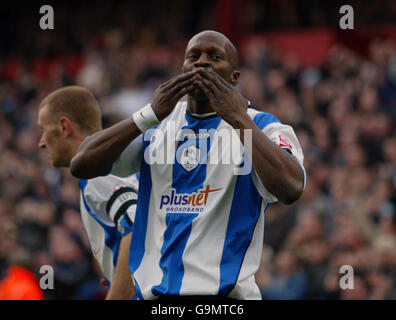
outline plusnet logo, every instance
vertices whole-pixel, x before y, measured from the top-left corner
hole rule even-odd
[[[217,191],[222,190],[222,188],[210,189],[210,185],[207,185],[206,188],[202,189],[190,194],[177,194],[173,188],[170,194],[166,194],[161,196],[160,209],[166,209],[166,211],[177,212],[189,212],[187,213],[196,212],[203,212],[204,208],[208,202],[209,194]]]

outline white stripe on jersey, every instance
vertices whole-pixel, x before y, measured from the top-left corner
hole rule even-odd
[[[105,245],[105,239],[106,235],[103,227],[92,216],[85,207],[82,195],[81,193],[81,207],[80,211],[83,222],[84,227],[87,234],[91,249],[91,250],[101,269],[106,280],[111,283],[112,281],[114,271],[113,256],[113,252],[110,248]]]

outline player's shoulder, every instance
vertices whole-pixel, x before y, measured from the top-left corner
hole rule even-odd
[[[85,194],[90,193],[99,193],[104,195],[108,195],[110,194],[119,188],[128,185],[128,181],[124,179],[111,174],[94,178],[87,180],[80,180],[80,185],[81,189]]]
[[[270,113],[264,112],[259,110],[253,106],[249,105],[247,112],[250,117],[261,130],[262,130],[268,126],[271,125],[277,124],[282,125],[281,121],[274,115]]]

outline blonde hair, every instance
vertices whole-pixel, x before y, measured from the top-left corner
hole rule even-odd
[[[54,120],[58,119],[62,116],[66,116],[84,133],[91,134],[102,129],[101,111],[97,101],[92,93],[88,89],[78,86],[70,86],[61,88],[51,93],[43,99],[39,106],[40,109],[47,106],[49,113]]]

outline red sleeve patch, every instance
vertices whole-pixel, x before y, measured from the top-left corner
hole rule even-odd
[[[278,135],[280,143],[279,144],[280,147],[283,147],[291,149],[293,148],[291,144],[288,140],[288,139],[281,135]]]

